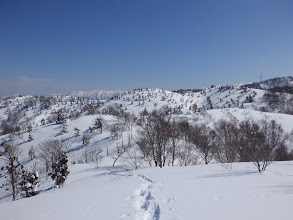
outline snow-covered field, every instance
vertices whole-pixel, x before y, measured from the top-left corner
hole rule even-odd
[[[123,119],[107,113],[110,108],[139,116],[143,110],[152,111],[156,109],[169,109],[173,118],[185,119],[191,124],[198,123],[213,127],[218,120],[234,118],[240,121],[250,119],[260,124],[262,120],[274,120],[282,126],[285,132],[290,132],[293,128],[293,115],[279,113],[274,111],[266,112],[261,111],[266,105],[263,99],[264,90],[258,89],[242,89],[241,84],[226,88],[214,87],[198,92],[181,94],[160,89],[139,89],[134,91],[124,92],[111,99],[98,104],[97,100],[76,99],[70,96],[56,96],[49,107],[43,107],[44,103],[26,104],[35,101],[32,96],[17,97],[0,102],[0,122],[5,121],[11,112],[16,112],[20,115],[21,131],[16,135],[7,135],[0,136],[0,141],[10,141],[22,151],[19,159],[25,166],[27,170],[37,169],[40,173],[40,179],[39,194],[33,197],[12,201],[12,194],[0,188],[0,220],[62,219],[135,219],[140,220],[163,219],[215,219],[226,220],[243,219],[247,220],[274,219],[293,219],[291,208],[293,201],[293,161],[285,162],[276,162],[270,165],[264,173],[259,174],[252,163],[217,164],[214,159],[210,165],[199,165],[202,161],[199,155],[196,166],[179,167],[179,162],[175,163],[175,167],[155,168],[149,168],[148,162],[142,160],[138,165],[139,169],[135,170],[127,154],[120,157],[114,167],[112,167],[117,149],[127,142],[130,132],[133,137],[131,141],[135,155],[140,159],[141,155],[136,142],[138,126],[134,124],[132,128],[126,126],[118,139],[111,135],[111,126],[123,123],[127,124]],[[54,182],[44,173],[44,162],[39,158],[30,160],[28,153],[32,146],[38,156],[42,142],[51,139],[65,140],[68,144],[67,151],[70,173],[62,189],[54,188]],[[67,116],[67,133],[61,133],[61,126],[54,121],[48,122],[48,118],[61,109]],[[102,151],[98,169],[93,163],[85,164],[85,150],[90,154],[98,150]],[[103,132],[89,132],[96,118],[101,118],[103,122]],[[81,108],[91,105],[100,110],[91,114]],[[90,138],[91,143],[84,149],[82,141],[84,133]],[[29,141],[28,123],[32,125],[31,134],[35,140]],[[192,111],[195,103],[202,111]],[[5,182],[4,174],[0,178],[0,186]],[[75,128],[80,129],[80,136],[75,135]],[[248,96],[253,97],[253,102],[246,101]],[[0,167],[4,166],[4,161],[0,159]],[[47,122],[42,125],[42,119]],[[165,163],[170,165],[170,160]]]
[[[0,204],[1,219],[6,220],[12,219],[17,220],[62,219],[78,220],[83,219],[159,219],[163,220],[176,219],[223,219],[227,220],[231,219],[256,220],[263,219],[272,220],[277,219],[288,220],[292,219],[293,185],[293,162],[277,162],[268,167],[266,173],[258,174],[251,163],[223,164],[202,165],[187,167],[150,168],[133,171],[125,171],[119,167],[115,168],[103,167],[98,169],[88,165],[74,165],[70,166],[71,173],[65,186],[60,189],[49,189],[34,197],[19,200]]]

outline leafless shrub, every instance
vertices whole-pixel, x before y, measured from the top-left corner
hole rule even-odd
[[[98,168],[103,157],[102,153],[103,153],[102,149],[95,149],[91,151],[90,151],[89,155],[88,158],[89,156],[89,161],[93,163],[94,163],[94,165]]]

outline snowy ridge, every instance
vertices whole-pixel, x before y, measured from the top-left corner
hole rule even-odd
[[[248,83],[242,86],[246,86],[251,88],[266,89],[270,89],[276,87],[292,87],[293,85],[293,78],[292,76],[288,76],[286,77],[279,77],[271,79],[265,80],[261,82],[255,83],[257,82]]]
[[[207,110],[211,109],[232,108],[255,109],[253,110],[259,109],[265,105],[262,98],[265,92],[264,90],[256,89],[248,89],[240,87],[228,86],[216,86],[212,88],[205,89],[200,92],[189,92],[184,94],[158,89],[144,89],[121,93],[118,98],[112,100],[105,105],[107,106],[111,105],[120,106],[120,108],[128,112],[137,114],[145,109],[148,111],[152,111],[153,109],[168,108],[175,114],[192,114],[194,104],[196,104],[198,110],[203,109]],[[247,101],[249,96],[254,101],[252,102]]]
[[[107,100],[116,95],[120,93],[122,91],[111,91],[99,90],[95,90],[93,91],[73,91],[70,95],[73,97],[81,97],[90,99],[99,100]]]

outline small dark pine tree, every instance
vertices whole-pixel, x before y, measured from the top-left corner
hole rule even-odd
[[[3,139],[2,140],[0,145],[2,146],[6,146],[5,145],[7,142],[7,140]]]
[[[29,197],[37,195],[38,191],[39,181],[39,176],[38,172],[23,172],[22,177],[22,179],[20,183],[22,192],[22,197]]]
[[[27,130],[28,132],[32,132],[33,129],[31,124],[28,124],[27,126]]]
[[[41,121],[41,125],[45,125],[46,122],[45,119],[42,119]]]
[[[85,161],[87,164],[88,160],[88,156],[86,147],[90,144],[90,137],[88,135],[84,134],[82,139],[84,150],[85,148]]]
[[[63,123],[65,119],[61,110],[59,110],[57,114],[57,117],[56,124],[62,124]]]
[[[32,160],[36,158],[36,154],[34,149],[33,146],[29,149],[29,150],[28,154],[31,161]]]
[[[76,127],[74,130],[75,131],[75,135],[76,137],[80,136],[80,132],[79,134],[80,131],[81,130]]]
[[[94,122],[93,130],[94,129],[95,130],[99,130],[99,133],[102,134],[102,127],[103,127],[101,118],[96,118]]]
[[[82,140],[84,148],[85,147],[89,145],[90,143],[90,137],[86,134],[84,134]]]
[[[52,170],[49,174],[54,181],[55,179],[55,184],[60,188],[65,182],[68,175],[70,173],[68,167],[68,161],[67,156],[65,152],[63,152],[58,156],[57,161],[52,164]]]
[[[213,109],[213,107],[212,102],[210,97],[208,95],[207,100],[207,101],[209,109]]]
[[[247,95],[249,96],[246,96],[246,100],[249,104],[250,103],[254,101],[252,96],[251,95]]]
[[[34,136],[30,133],[29,132],[28,141],[31,142],[34,140]]]

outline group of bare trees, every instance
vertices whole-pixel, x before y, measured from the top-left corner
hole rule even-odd
[[[252,121],[244,121],[239,124],[240,137],[239,142],[239,147],[241,154],[240,161],[252,161],[258,169],[259,172],[264,171],[269,164],[276,159],[276,156],[279,156],[277,150],[286,147],[287,142],[291,134],[284,133],[283,128],[273,120],[269,121],[265,120],[259,125]]]
[[[133,114],[132,114],[125,112],[120,112],[122,113],[118,115],[118,119],[116,124],[113,124],[108,127],[109,131],[110,129],[112,139],[117,141],[117,148],[112,149],[110,153],[111,157],[114,159],[113,164],[114,167],[116,163],[119,159],[123,158],[123,162],[137,169],[139,165],[139,162],[138,155],[136,147],[133,143],[133,129],[137,121],[137,117]],[[122,134],[124,133],[125,135]]]
[[[267,111],[276,111],[288,114],[293,114],[293,94],[292,87],[287,87],[291,89],[290,90],[286,90],[285,87],[283,89],[279,89],[276,87],[273,88],[266,91],[263,97],[267,105]]]
[[[163,167],[168,164],[173,166],[177,160],[178,165],[184,165],[195,164],[199,155],[203,162],[207,164],[213,160],[224,163],[241,162],[253,162],[257,168],[259,172],[264,171],[269,164],[275,160],[284,160],[292,157],[292,153],[290,154],[287,149],[289,138],[292,134],[285,133],[280,125],[274,120],[262,120],[259,124],[251,120],[246,120],[239,122],[236,118],[232,117],[226,120],[223,119],[217,122],[211,127],[204,124],[191,124],[186,121],[176,121],[169,115],[162,111],[154,111],[143,115],[139,120],[140,129],[137,143],[145,159],[156,166]]]
[[[190,142],[189,129],[189,124],[185,121],[176,121],[172,119],[170,115],[167,114],[163,111],[158,111],[154,110],[153,112],[145,114],[140,118],[139,123],[141,128],[139,132],[139,137],[137,143],[141,150],[145,159],[151,164],[154,163],[155,166],[163,167],[167,164],[174,165],[176,159],[180,159],[184,165],[187,165],[196,163],[196,156],[190,160],[190,157],[187,156],[192,154],[192,147],[189,142]]]
[[[280,124],[279,124],[274,120],[263,120],[259,123],[257,123],[252,120],[246,120],[239,123],[236,119],[231,121],[221,120],[215,125],[217,149],[217,159],[221,162],[246,162],[250,161],[254,163],[258,170],[260,172],[264,171],[271,162],[275,160],[284,160],[291,156],[287,149],[289,138],[292,134],[285,133]],[[285,149],[286,152],[282,151],[287,157],[280,156],[280,149]]]

